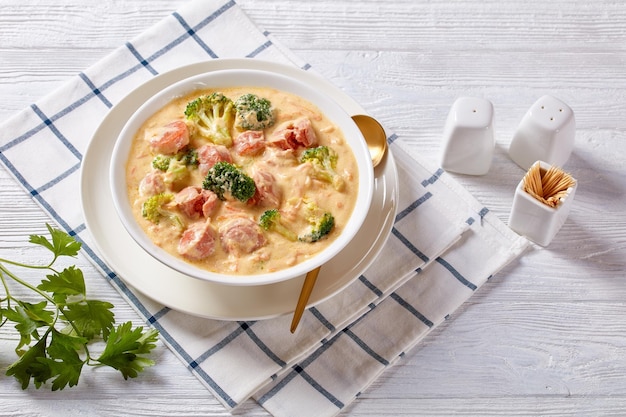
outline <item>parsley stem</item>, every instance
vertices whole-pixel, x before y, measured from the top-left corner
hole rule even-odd
[[[7,303],[10,303],[11,296],[10,295],[10,291],[7,283],[5,278],[5,274],[4,273],[0,273],[0,279],[4,288],[6,296],[6,299]],[[0,300],[0,302],[1,302],[5,300]]]
[[[5,264],[9,264],[20,267],[32,269],[52,269],[50,268],[54,261],[54,260],[50,263],[46,265],[36,265],[26,264],[2,258],[0,258],[0,263]],[[55,259],[56,261],[56,256]]]
[[[4,273],[0,271],[0,279],[4,288],[6,298],[0,299],[0,303],[6,301],[6,304],[7,308],[11,308],[11,302],[12,298],[10,292],[10,290],[6,281]],[[0,322],[0,327],[1,327],[6,323],[7,319],[4,319],[1,324]]]
[[[16,282],[25,287],[35,292],[53,304],[56,304],[55,300],[47,294],[36,287],[25,281],[20,278],[7,269],[5,265],[1,264],[2,260],[0,258],[0,271],[4,272],[2,280],[6,290],[7,287],[4,277],[4,274],[12,279]],[[49,267],[44,269],[50,269]],[[7,292],[8,295],[8,289]]]

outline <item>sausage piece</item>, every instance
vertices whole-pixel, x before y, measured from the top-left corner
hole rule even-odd
[[[301,146],[308,148],[314,146],[318,143],[318,140],[310,120],[304,116],[291,121],[285,122],[274,131],[269,141],[273,145],[283,149],[296,149]]]
[[[230,254],[239,255],[251,253],[264,245],[266,241],[262,231],[258,225],[252,219],[245,217],[235,217],[223,223],[219,230],[221,243],[223,249]]]
[[[250,204],[271,207],[279,207],[282,199],[282,192],[272,173],[264,170],[254,169],[252,173],[252,177],[255,183],[256,191],[253,197],[248,201]]]
[[[177,153],[189,144],[189,131],[185,122],[181,120],[178,120],[171,122],[151,133],[153,134],[151,136],[149,131],[147,134],[150,145],[155,152],[163,154],[172,155]]]
[[[222,145],[218,145],[206,144],[197,149],[199,166],[198,167],[202,175],[206,175],[210,168],[214,166],[218,162],[227,162],[232,163],[232,158],[228,148]]]
[[[189,218],[193,219],[197,219],[202,216],[206,218],[210,217],[219,200],[216,194],[209,190],[205,190],[200,187],[194,186],[188,186],[177,193],[175,197],[175,202],[178,209]]]
[[[202,260],[212,255],[215,250],[215,234],[209,222],[197,222],[190,225],[183,233],[178,244],[178,253],[191,260]]]
[[[258,154],[264,150],[266,145],[265,136],[263,131],[249,130],[241,133],[234,138],[234,149],[236,153],[242,156],[249,156]]]

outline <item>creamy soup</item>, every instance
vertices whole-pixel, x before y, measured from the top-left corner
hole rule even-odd
[[[153,242],[175,256],[210,271],[235,275],[266,273],[284,269],[310,258],[325,248],[341,233],[353,210],[358,188],[358,173],[355,158],[340,129],[313,104],[297,96],[273,89],[236,87],[223,89],[199,91],[173,101],[148,119],[135,135],[127,166],[128,195],[137,221]],[[227,131],[232,143],[222,137],[210,138],[211,133],[197,126],[199,122],[184,115],[189,102],[218,92],[235,103],[241,95],[252,94],[271,103],[273,123],[263,124],[255,130],[244,130],[241,126],[248,115],[233,112],[227,119]],[[238,200],[234,189],[223,193],[207,187],[206,178],[225,166],[252,180],[254,185],[252,198]],[[323,149],[333,156],[332,170],[326,170],[303,157],[305,152],[314,153]],[[319,226],[319,219],[328,220],[329,216],[334,220],[329,232],[317,240],[311,237]],[[277,210],[280,227],[261,225],[261,219],[268,210]]]

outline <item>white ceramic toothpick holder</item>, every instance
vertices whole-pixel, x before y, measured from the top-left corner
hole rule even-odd
[[[495,139],[493,125],[494,112],[492,103],[486,99],[471,97],[461,97],[454,102],[448,115],[444,131],[441,159],[441,167],[447,171],[471,175],[483,175],[488,172],[492,161],[495,144]]]
[[[575,118],[572,109],[562,101],[550,95],[544,95],[531,106],[522,119],[515,133],[509,148],[509,155],[514,162],[522,168],[527,170],[536,161],[540,160],[556,166],[563,166],[569,158],[574,146],[575,132]]]
[[[522,179],[516,188],[512,207],[508,223],[509,227],[517,233],[542,246],[548,246],[565,222],[571,209],[577,186],[577,180],[573,187],[568,188],[566,196],[562,198],[560,204],[555,207],[551,207],[539,201],[524,190],[524,179]],[[544,161],[536,161],[545,172],[552,166]]]

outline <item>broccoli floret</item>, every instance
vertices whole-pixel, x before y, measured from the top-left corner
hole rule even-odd
[[[171,157],[166,155],[159,154],[157,155],[156,155],[152,161],[152,166],[156,169],[164,172],[168,170],[170,163],[170,161]]]
[[[177,212],[169,208],[168,204],[174,200],[174,195],[170,193],[159,193],[148,198],[142,205],[142,216],[154,224],[159,224],[162,219],[166,219],[178,227],[181,231],[184,229],[184,225]]]
[[[194,168],[198,166],[197,151],[191,148],[188,148],[174,155],[168,155],[158,154],[152,159],[152,167],[165,173],[163,178],[166,184],[174,184],[174,183],[186,180],[189,174],[188,168]]]
[[[219,145],[223,145],[228,147],[232,145],[232,138],[230,132],[235,112],[233,103],[231,99],[218,92],[215,92],[209,95],[199,97],[188,103],[184,113],[188,121],[192,122],[191,127],[201,134],[200,135]]]
[[[251,198],[256,192],[256,186],[253,179],[247,175],[241,170],[231,163],[220,161],[210,168],[203,182],[203,188],[214,192],[220,200],[226,200],[225,194],[228,193],[234,198],[240,201],[245,202]]]
[[[312,200],[305,199],[304,201],[306,210],[306,217],[311,226],[310,230],[305,234],[301,235],[298,239],[301,241],[310,243],[318,241],[330,233],[333,229],[335,225],[335,220],[333,215],[320,207]]]
[[[275,121],[275,115],[270,101],[265,98],[261,98],[254,94],[250,93],[241,96],[234,102],[236,111],[235,118],[235,126],[241,130],[262,130],[273,125]]]
[[[335,222],[334,216],[329,212],[325,212],[320,216],[312,216],[308,219],[312,226],[310,231],[306,234],[303,235],[298,238],[300,241],[312,243],[317,241],[328,235],[332,230],[334,228]]]
[[[192,167],[196,167],[199,165],[198,154],[196,149],[191,148],[187,148],[187,149],[178,153],[177,156],[186,166]]]
[[[259,224],[261,228],[267,231],[273,231],[278,233],[287,239],[291,241],[295,241],[298,239],[297,235],[282,224],[281,220],[281,216],[280,212],[276,209],[269,209],[264,212],[259,219]]]
[[[164,172],[168,171],[171,161],[179,161],[186,166],[191,167],[197,167],[199,163],[198,159],[198,155],[196,150],[192,148],[187,148],[181,151],[174,155],[169,155],[159,154],[154,157],[152,161],[152,166],[156,169]]]
[[[152,162],[152,166],[156,169],[164,173],[163,177],[164,183],[171,185],[178,182],[186,180],[189,174],[187,167],[183,162],[171,157],[161,155],[157,155]]]
[[[189,177],[190,172],[184,162],[175,159],[171,159],[168,168],[164,175],[164,182],[171,185],[185,181]]]
[[[343,177],[336,172],[337,156],[336,152],[328,146],[318,146],[318,147],[306,149],[300,157],[300,163],[310,162],[313,167],[313,174],[315,178],[332,184],[336,190],[341,191],[344,185]]]

